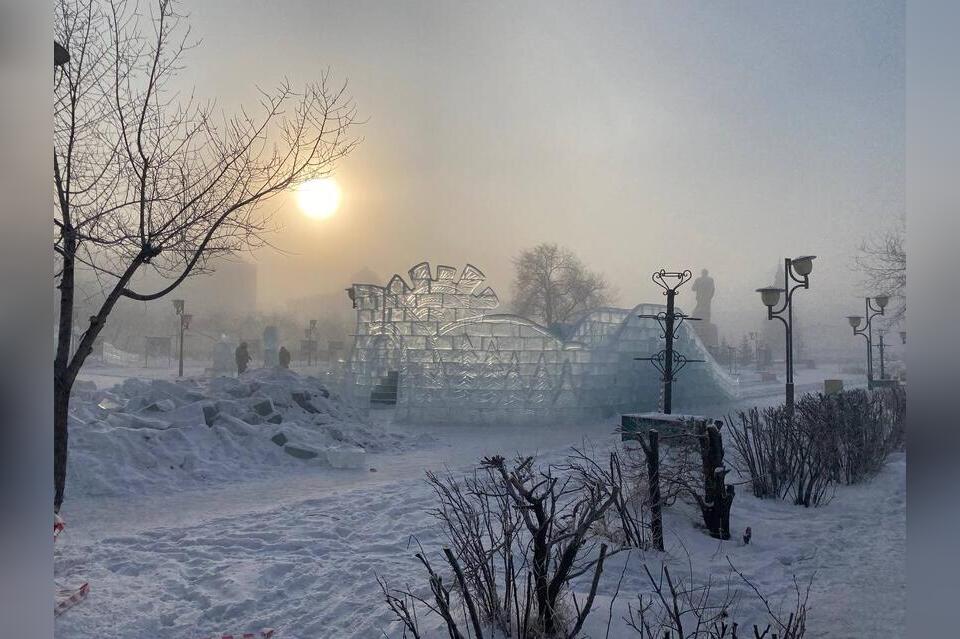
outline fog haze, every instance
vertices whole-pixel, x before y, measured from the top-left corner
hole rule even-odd
[[[210,0],[191,8],[191,25],[203,44],[189,54],[185,79],[229,111],[256,100],[256,85],[272,85],[286,76],[296,87],[329,66],[335,78],[346,78],[366,123],[362,128],[363,143],[335,172],[345,197],[339,211],[328,221],[305,218],[292,197],[271,201],[283,229],[271,239],[283,252],[262,250],[248,257],[258,265],[258,306],[264,311],[295,298],[341,290],[365,266],[386,278],[419,262],[478,265],[503,300],[509,299],[513,255],[544,240],[568,246],[616,287],[620,306],[662,299],[648,277],[654,269],[708,268],[717,285],[712,319],[730,341],[763,325],[765,314],[754,288],[771,284],[778,260],[800,254],[818,255],[810,289],[797,304],[823,313],[803,321],[853,348],[843,316],[863,306],[851,255],[873,227],[890,223],[904,211],[904,10],[901,3],[625,3],[537,5],[496,3],[242,2]],[[685,291],[677,304],[693,308],[693,292]]]

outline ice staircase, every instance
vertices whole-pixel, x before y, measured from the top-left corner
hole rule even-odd
[[[371,404],[378,405],[394,405],[397,403],[399,376],[399,371],[389,371],[387,375],[379,378],[379,382],[376,384],[371,392],[370,399]]]

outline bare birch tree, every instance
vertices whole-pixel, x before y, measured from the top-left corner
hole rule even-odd
[[[360,141],[352,135],[357,109],[344,84],[334,84],[327,71],[299,92],[285,82],[271,90],[261,90],[258,107],[227,117],[211,103],[177,90],[177,78],[189,49],[194,46],[186,20],[173,0],[60,0],[56,5],[55,38],[69,50],[70,62],[54,72],[54,244],[59,310],[54,371],[55,421],[55,511],[63,501],[67,462],[69,401],[76,377],[115,305],[122,297],[145,302],[166,296],[191,275],[211,270],[211,258],[261,246],[272,226],[270,215],[259,205],[306,180],[325,176]],[[75,289],[78,268],[94,272],[105,292],[97,311],[88,318],[76,318]],[[134,275],[150,270],[166,280],[155,290],[134,290]],[[71,331],[76,323],[84,329],[71,353]]]

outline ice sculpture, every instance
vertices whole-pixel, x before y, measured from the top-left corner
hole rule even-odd
[[[633,358],[650,355],[661,348],[659,324],[636,316],[664,310],[661,304],[641,304],[632,309],[600,308],[588,312],[575,325],[565,341],[535,322],[516,315],[495,313],[500,299],[490,287],[484,287],[484,273],[468,263],[462,270],[439,264],[433,273],[430,264],[424,261],[408,270],[409,282],[398,273],[384,286],[356,283],[347,290],[358,315],[354,341],[344,367],[344,393],[358,405],[369,405],[371,400],[396,404],[396,418],[407,421],[485,423],[537,423],[588,419],[622,412],[657,409],[660,387],[656,369]],[[736,383],[717,364],[694,332],[686,325],[681,325],[676,346],[689,357],[707,361],[686,367],[673,389],[677,403],[726,399],[736,395]]]

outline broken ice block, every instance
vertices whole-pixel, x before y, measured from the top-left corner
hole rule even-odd
[[[361,447],[349,446],[338,446],[326,449],[325,453],[328,461],[333,468],[342,469],[354,469],[363,467],[365,464],[366,451]]]

